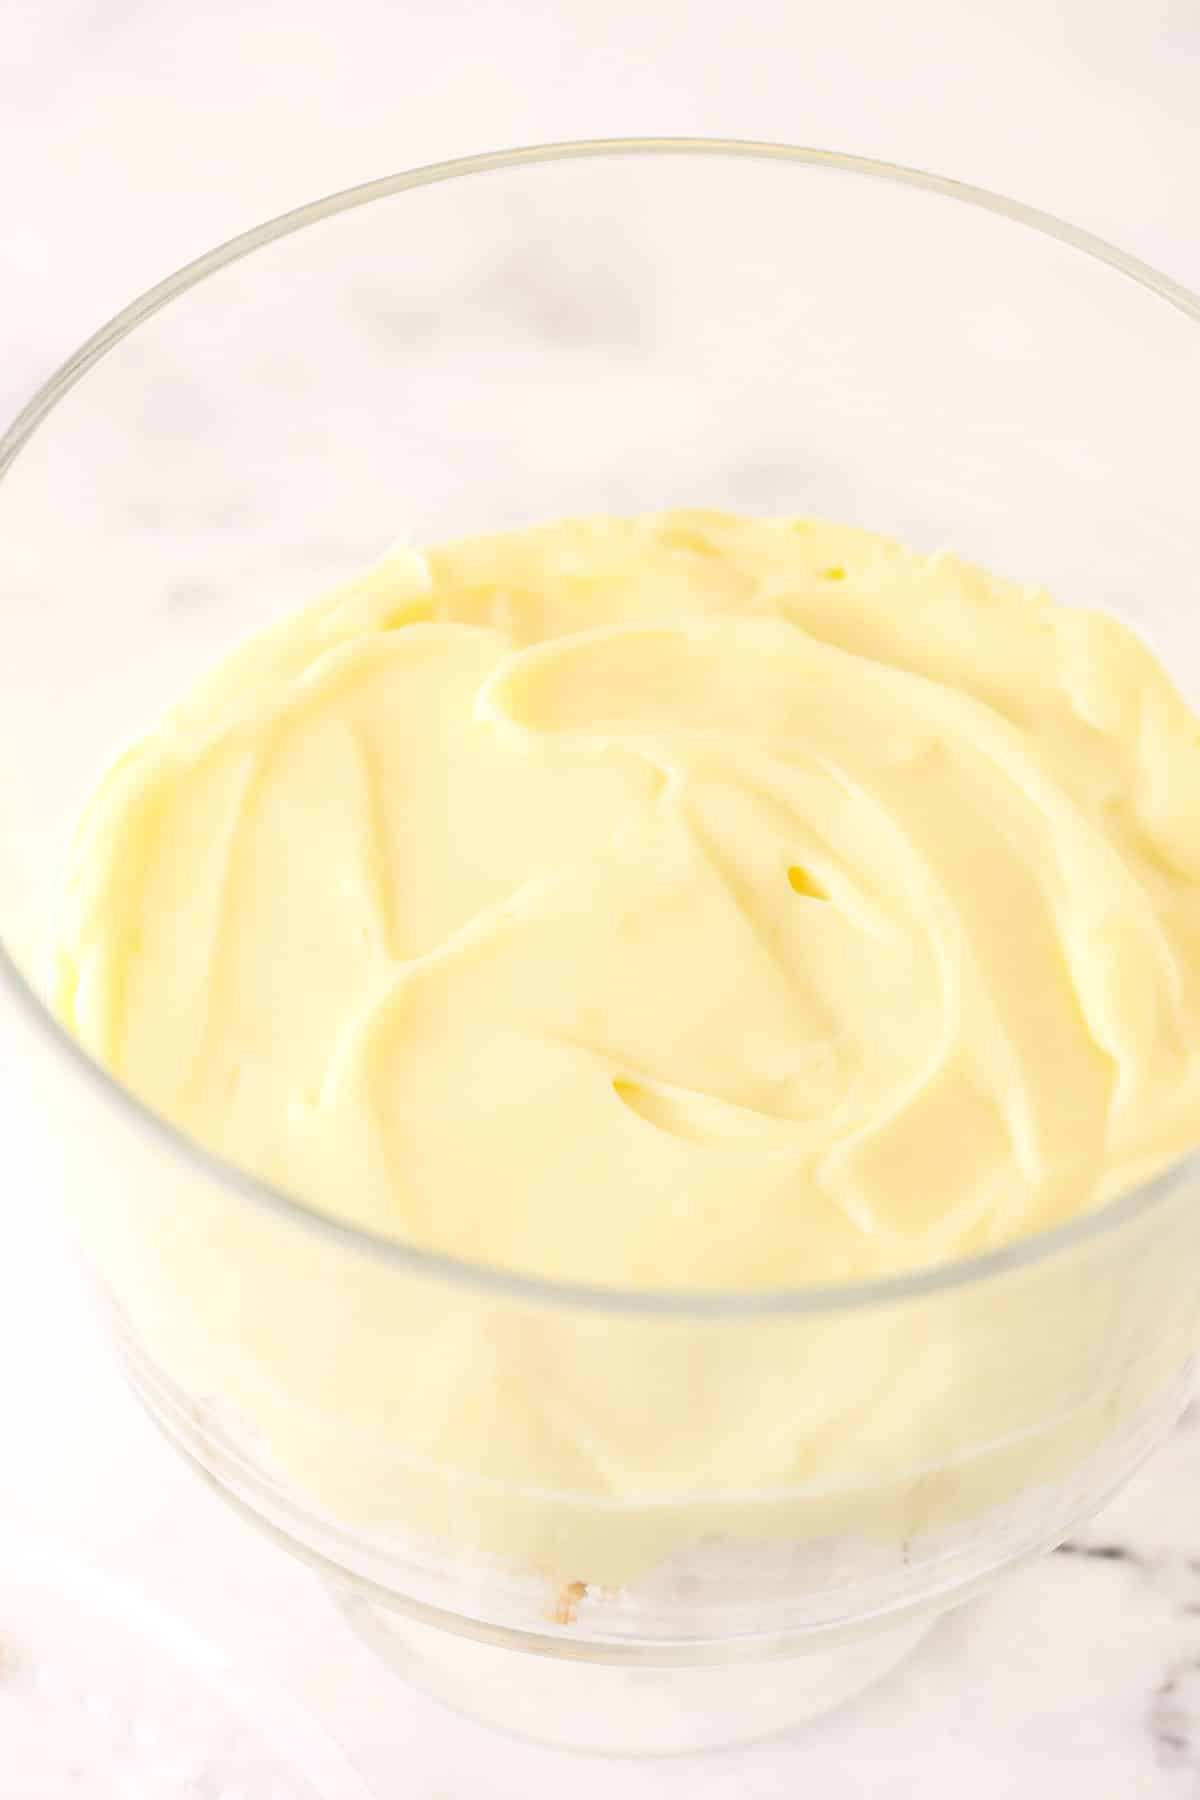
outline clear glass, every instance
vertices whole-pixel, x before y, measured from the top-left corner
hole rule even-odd
[[[362,1633],[430,1692],[506,1727],[582,1747],[659,1752],[755,1736],[832,1704],[891,1664],[937,1615],[1092,1512],[1166,1430],[1184,1397],[1197,1330],[1200,1175],[1195,1160],[1076,1224],[969,1263],[861,1288],[695,1298],[557,1288],[447,1261],[341,1228],[223,1166],[149,1115],[69,1044],[35,998],[62,855],[85,794],[116,751],[234,641],[356,571],[398,537],[421,542],[569,513],[695,505],[822,514],[957,551],[1072,602],[1118,609],[1149,635],[1195,699],[1200,639],[1193,425],[1200,412],[1200,304],[1168,281],[1081,233],[994,196],[852,158],[763,146],[661,142],[558,146],[419,170],[313,204],[201,259],[105,327],[30,406],[0,448],[0,575],[5,633],[0,738],[0,928],[10,955],[4,996],[24,1025],[55,1183],[70,1200],[132,1378],[156,1419],[229,1497],[333,1580]],[[738,1452],[747,1431],[778,1445],[775,1471],[745,1489]]]

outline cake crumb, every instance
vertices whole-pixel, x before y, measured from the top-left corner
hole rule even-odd
[[[577,1619],[579,1605],[588,1592],[588,1584],[581,1580],[575,1580],[561,1586],[558,1591],[553,1609],[550,1616],[553,1623],[564,1626],[574,1624]]]

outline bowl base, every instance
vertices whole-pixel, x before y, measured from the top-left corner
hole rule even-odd
[[[894,1669],[928,1633],[938,1615],[925,1611],[851,1636],[822,1634],[802,1644],[780,1640],[776,1653],[740,1653],[735,1642],[713,1648],[712,1660],[655,1661],[649,1645],[632,1651],[586,1643],[545,1654],[462,1636],[335,1585],[335,1600],[359,1637],[398,1674],[422,1692],[459,1713],[510,1735],[560,1749],[615,1756],[663,1756],[736,1746],[784,1732],[845,1702]]]

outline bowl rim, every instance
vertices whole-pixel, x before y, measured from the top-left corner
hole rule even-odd
[[[419,1276],[516,1301],[623,1316],[698,1321],[818,1316],[919,1299],[1039,1265],[1161,1208],[1200,1170],[1200,1150],[1190,1152],[1147,1182],[1076,1217],[988,1251],[906,1273],[863,1281],[742,1291],[621,1288],[551,1280],[453,1256],[346,1224],[224,1160],[143,1103],[79,1045],[52,1013],[0,939],[0,987],[41,1040],[92,1091],[160,1149],[247,1202],[341,1246]],[[203,281],[260,249],[333,216],[412,190],[472,176],[567,161],[630,156],[724,157],[784,163],[918,189],[1008,219],[1114,270],[1200,323],[1200,296],[1151,266],[1080,226],[996,192],[914,167],[832,150],[766,141],[682,136],[572,140],[537,144],[437,161],[342,189],[284,212],[217,245],[153,285],[103,324],[37,390],[0,438],[0,481],[61,400],[108,352],[154,315]]]

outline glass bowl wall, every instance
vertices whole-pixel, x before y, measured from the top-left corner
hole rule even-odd
[[[1194,699],[1200,692],[1194,421],[1200,414],[1198,306],[1168,282],[1054,221],[955,184],[824,153],[701,143],[621,143],[514,153],[400,176],[308,207],[208,256],[137,303],[82,350],[12,428],[1,459],[0,933],[12,961],[3,987],[44,1122],[47,1166],[72,1208],[132,1377],[157,1418],[225,1492],[334,1579],[366,1635],[433,1691],[501,1723],[574,1744],[662,1750],[756,1734],[833,1702],[893,1661],[934,1615],[1095,1508],[1166,1428],[1182,1400],[1196,1327],[1197,1176],[1191,1165],[1056,1235],[926,1277],[848,1291],[688,1298],[554,1289],[444,1262],[337,1228],[221,1166],[144,1112],[67,1043],[37,1001],[55,889],[73,822],[101,768],[229,645],[358,570],[399,537],[418,543],[571,513],[695,506],[814,513],[954,550],[1067,601],[1119,610],[1151,638]]]

